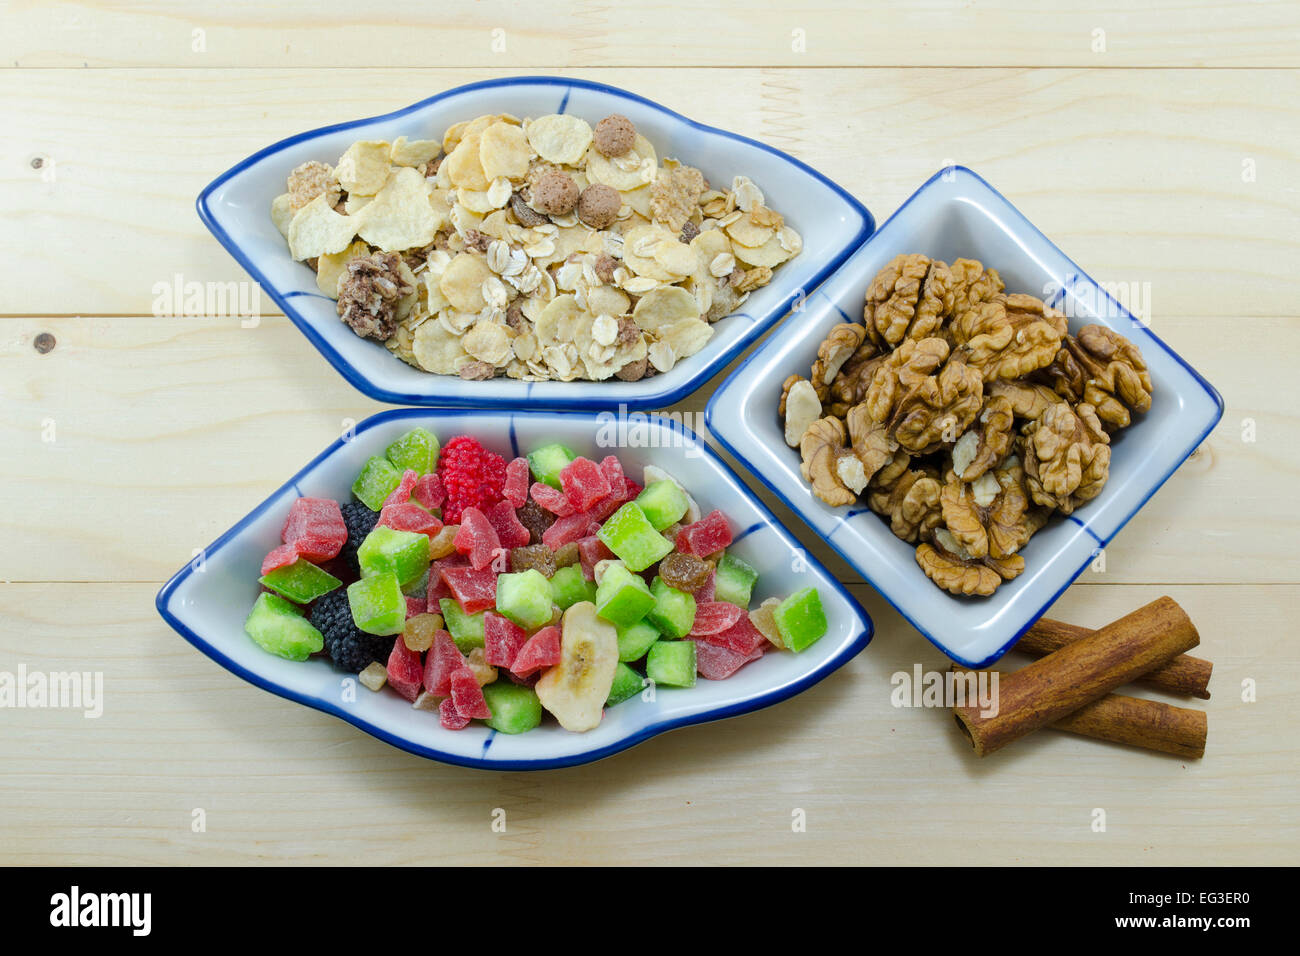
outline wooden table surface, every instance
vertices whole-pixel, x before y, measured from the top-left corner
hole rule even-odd
[[[1300,784],[1294,723],[1300,704],[1296,482],[1300,475],[1295,361],[1300,354],[1300,4],[1187,0],[1053,7],[1021,1],[905,4],[754,0],[713,11],[698,3],[527,5],[496,1],[398,6],[375,2],[7,2],[0,4],[0,296],[0,671],[102,670],[106,703],[98,721],[67,710],[0,709],[0,863],[580,863],[1296,863],[1300,854]],[[1050,614],[1095,627],[1165,592],[1189,609],[1215,665],[1208,754],[1197,763],[1045,732],[980,763],[941,710],[894,709],[888,680],[895,671],[945,666],[941,656],[838,560],[829,560],[874,616],[878,636],[865,653],[798,698],[748,716],[672,733],[591,766],[539,774],[474,772],[401,753],[337,720],[255,689],[198,653],[159,620],[152,599],[164,579],[338,435],[342,422],[380,410],[343,381],[268,301],[256,329],[228,316],[154,317],[155,284],[247,278],[197,221],[192,202],[204,183],[250,152],[298,130],[391,110],[468,80],[543,71],[606,81],[789,151],[844,185],[883,219],[935,170],[953,160],[976,168],[1097,279],[1137,292],[1155,330],[1224,394],[1223,422]],[[791,516],[792,529],[821,556],[827,550]],[[716,381],[679,406],[699,412]]]

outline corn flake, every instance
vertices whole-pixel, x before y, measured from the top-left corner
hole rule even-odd
[[[521,180],[527,175],[532,155],[528,138],[521,128],[504,122],[499,122],[490,126],[481,134],[479,150],[480,165],[487,179],[494,180],[501,178],[509,180]]]
[[[360,239],[353,242],[341,252],[321,255],[318,260],[316,281],[319,289],[331,298],[338,299],[338,280],[344,274],[347,264],[353,259],[366,256],[370,252],[368,244]]]
[[[592,143],[593,133],[591,126],[579,117],[562,114],[553,114],[532,120],[527,126],[527,139],[533,150],[545,161],[559,165],[578,165]]]
[[[288,192],[280,194],[271,203],[271,218],[278,231],[287,238],[289,226],[294,216],[295,212],[292,206],[292,197]]]
[[[417,167],[422,166],[430,161],[441,153],[441,143],[436,140],[409,140],[404,136],[400,136],[391,145],[390,160],[393,165]]]
[[[336,169],[336,175],[341,185],[349,194],[374,195],[383,188],[389,177],[391,148],[389,142],[372,140],[353,143],[340,159]]]
[[[632,317],[638,327],[647,332],[655,332],[683,319],[698,319],[700,315],[695,297],[688,291],[677,286],[664,286],[650,291],[641,297],[632,312]]]
[[[457,310],[468,313],[477,313],[485,307],[486,303],[482,289],[486,280],[492,277],[492,273],[483,258],[467,252],[462,252],[454,257],[444,271],[439,281],[439,289],[450,304]]]
[[[399,251],[431,244],[442,222],[428,200],[429,188],[420,171],[410,167],[399,167],[388,184],[356,217],[360,223],[358,234],[368,242],[386,251]]]
[[[323,193],[301,208],[294,216],[289,225],[287,239],[291,254],[295,259],[301,261],[341,251],[347,247],[357,232],[357,220],[353,217],[340,215],[329,205],[327,197]]]

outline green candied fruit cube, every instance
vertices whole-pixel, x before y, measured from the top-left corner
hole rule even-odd
[[[403,586],[417,581],[428,571],[430,564],[430,544],[428,536],[422,533],[398,530],[384,526],[376,526],[366,537],[356,551],[361,574],[365,577],[386,573],[394,573]]]
[[[653,565],[673,550],[673,546],[651,523],[637,503],[633,501],[623,505],[606,520],[597,535],[615,555],[622,560],[630,571],[639,572]]]
[[[440,450],[440,443],[436,436],[422,427],[416,427],[404,434],[387,447],[385,454],[388,460],[400,471],[413,470],[422,475],[432,472],[436,466]]]
[[[530,688],[502,679],[481,688],[491,715],[485,722],[488,727],[505,734],[520,734],[536,728],[541,723],[542,709],[538,695]]]
[[[828,624],[818,591],[815,587],[807,587],[790,595],[775,608],[774,617],[777,629],[786,646],[794,652],[802,651],[817,641],[827,632]]]
[[[298,604],[307,604],[342,585],[340,580],[317,566],[303,559],[298,559],[293,564],[275,569],[259,579],[260,583],[280,595]]]
[[[323,648],[323,636],[297,609],[292,603],[275,594],[264,592],[258,596],[245,622],[246,633],[265,651],[291,661],[303,661]]]
[[[462,652],[467,654],[475,648],[485,646],[485,627],[484,622],[485,612],[481,611],[473,614],[466,613],[454,598],[441,598],[439,603],[445,626],[457,646]]]
[[[564,467],[578,457],[576,452],[567,446],[557,443],[551,443],[536,449],[527,455],[528,464],[534,479],[557,489],[561,489],[560,474]]]
[[[352,487],[353,494],[369,508],[374,511],[380,511],[385,500],[399,485],[402,473],[384,457],[372,456],[367,461]]]
[[[694,641],[688,640],[675,641],[661,640],[651,646],[647,654],[646,665],[647,677],[658,685],[673,687],[693,687],[696,681],[696,646]]]
[[[673,588],[656,575],[650,588],[654,601],[653,607],[646,613],[646,619],[667,638],[682,638],[689,634],[693,626],[696,612],[696,602],[692,594]]]
[[[595,584],[585,578],[578,564],[558,568],[550,579],[553,602],[562,610],[566,610],[574,604],[586,601],[595,602],[597,590]]]
[[[685,493],[675,481],[664,479],[650,483],[635,499],[656,531],[661,531],[681,519],[686,513],[689,507],[689,501]]]
[[[647,620],[642,619],[631,624],[616,628],[620,662],[629,662],[641,659],[660,636],[659,630]]]
[[[599,616],[618,626],[631,624],[642,619],[654,604],[655,600],[650,589],[639,575],[633,573],[621,564],[613,563],[606,566],[601,580],[596,589],[595,605]]]
[[[644,685],[643,676],[625,662],[619,662],[616,666],[614,677],[606,704],[608,708],[631,698],[640,693]]]
[[[377,635],[394,635],[402,632],[406,620],[407,604],[396,575],[389,572],[362,578],[348,586],[347,591],[349,603],[354,622],[360,630]]]
[[[531,568],[521,572],[500,574],[497,579],[496,610],[526,630],[532,631],[540,628],[551,621],[553,613],[553,603],[550,583],[538,570]]]
[[[752,566],[728,552],[718,563],[715,572],[715,600],[729,602],[748,609],[753,587],[758,577],[758,573]]]

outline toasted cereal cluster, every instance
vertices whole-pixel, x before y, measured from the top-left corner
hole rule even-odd
[[[668,371],[710,341],[713,323],[737,311],[750,292],[770,282],[775,268],[802,251],[802,239],[747,177],[736,176],[728,189],[712,188],[698,169],[658,156],[655,148],[625,115],[608,115],[593,127],[580,117],[558,114],[523,120],[499,113],[457,123],[436,140],[358,141],[332,166],[313,160],[290,172],[287,191],[273,201],[271,214],[295,258],[315,268],[318,288],[338,302],[338,315],[359,335],[380,340],[403,361],[426,371],[474,380],[505,376],[526,381],[633,380]]]
[[[1056,511],[1065,515],[1100,494],[1109,474],[1110,435],[1150,409],[1152,382],[1138,347],[1109,328],[1087,324],[1071,335],[1064,315],[1031,295],[1005,294],[1002,277],[976,260],[959,259],[951,265],[919,254],[896,256],[874,279],[866,292],[862,322],[836,324],[821,344],[808,378],[791,374],[784,383],[778,407],[786,443],[800,451],[802,475],[819,498],[835,507],[864,499],[900,539],[916,545],[916,562],[937,585],[955,594],[987,596],[1025,569],[1019,551]]]

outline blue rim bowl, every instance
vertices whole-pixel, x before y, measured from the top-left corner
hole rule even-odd
[[[939,171],[910,197],[853,256],[803,304],[799,322],[786,321],[728,377],[707,404],[706,422],[715,439],[826,541],[909,622],[946,655],[965,666],[982,667],[996,660],[1046,611],[1209,434],[1223,414],[1223,402],[1217,390],[1040,232],[1002,195],[970,169],[956,165]],[[1030,292],[1067,313],[1072,329],[1090,322],[1103,324],[1129,337],[1142,351],[1154,380],[1153,408],[1112,439],[1111,474],[1103,493],[1068,516],[1058,515],[1023,548],[1026,571],[988,598],[956,598],[933,585],[915,562],[914,547],[896,538],[883,520],[863,505],[834,509],[815,497],[799,474],[799,453],[785,445],[776,410],[783,380],[791,373],[806,374],[828,329],[840,322],[860,322],[865,291],[875,274],[897,254],[918,252],[950,262],[959,257],[975,258],[1000,271],[1009,292]]]
[[[207,228],[336,370],[359,391],[381,402],[415,406],[593,409],[623,405],[637,410],[676,403],[720,371],[845,261],[874,230],[874,218],[861,203],[828,178],[797,159],[757,141],[695,122],[644,97],[604,84],[561,77],[513,77],[462,85],[391,113],[303,132],[260,150],[217,177],[198,195],[197,212]],[[333,162],[357,138],[439,137],[450,123],[492,111],[534,116],[567,110],[593,121],[613,111],[628,115],[665,156],[678,156],[718,183],[741,173],[753,179],[804,238],[803,253],[776,269],[771,283],[751,294],[742,311],[717,322],[710,343],[669,372],[634,382],[524,382],[503,378],[474,383],[412,369],[378,343],[358,338],[338,320],[333,301],[319,292],[310,268],[292,260],[268,213],[272,199],[284,190],[284,179],[297,164],[312,159]]]
[[[514,412],[396,409],[373,415],[330,446],[178,572],[161,588],[155,603],[162,618],[186,640],[229,671],[259,687],[340,718],[395,747],[447,763],[493,770],[540,770],[581,764],[608,756],[669,730],[750,712],[785,700],[828,676],[864,649],[874,633],[870,617],[825,567],[805,553],[799,543],[710,447],[676,418],[661,415],[559,412]],[[445,440],[458,433],[472,434],[502,454],[518,454],[522,432],[529,447],[560,440],[584,455],[617,453],[634,477],[650,462],[674,474],[694,494],[705,513],[716,506],[728,514],[737,539],[731,548],[760,571],[754,601],[816,585],[830,621],[827,635],[799,655],[775,650],[723,681],[699,680],[694,688],[658,688],[653,701],[630,700],[608,710],[599,727],[586,734],[569,733],[548,721],[539,729],[512,738],[475,723],[461,732],[442,729],[436,714],[415,710],[392,690],[370,693],[321,657],[293,663],[263,652],[243,632],[243,622],[257,595],[260,559],[279,542],[282,522],[292,500],[304,495],[348,500],[350,486],[364,460],[419,423]]]

